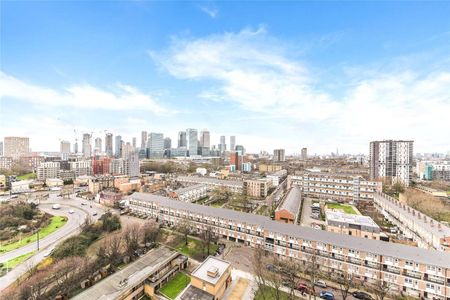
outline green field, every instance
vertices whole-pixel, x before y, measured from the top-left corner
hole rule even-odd
[[[62,216],[53,216],[49,225],[39,230],[39,238],[41,239],[47,236],[63,226],[64,226],[67,221],[67,218]],[[37,238],[37,233],[23,238],[19,241],[12,243],[0,246],[0,252],[6,252],[14,250],[24,246],[31,243],[36,242]]]
[[[254,300],[273,300],[277,299],[276,295],[276,291],[273,287],[266,286],[262,289],[258,289],[258,290],[255,295]],[[290,299],[289,294],[285,292],[281,291],[279,291],[279,300],[286,300]],[[294,299],[298,299],[300,298],[294,297]]]
[[[327,208],[332,209],[341,210],[345,213],[350,214],[358,214],[356,210],[350,205],[345,204],[333,203],[329,203],[325,206],[327,206]]]
[[[34,179],[36,178],[36,174],[34,173],[28,173],[23,175],[17,176],[18,181],[19,180],[23,180]]]
[[[183,273],[179,272],[168,282],[160,289],[160,292],[164,295],[170,299],[175,299],[178,295],[190,282],[190,277]]]
[[[201,241],[190,237],[188,237],[188,245],[185,244],[184,238],[175,246],[176,250],[190,257],[197,256],[201,256],[203,253],[203,246]],[[211,244],[210,249],[210,254],[214,254],[216,251],[218,247],[219,246],[215,244]]]
[[[15,267],[30,257],[36,252],[34,250],[33,252],[27,253],[20,256],[14,258],[6,262],[4,262],[2,267],[0,268],[6,270],[6,268],[11,269]]]

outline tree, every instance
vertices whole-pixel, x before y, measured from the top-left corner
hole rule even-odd
[[[103,231],[105,231],[110,232],[121,228],[121,224],[120,219],[118,215],[114,215],[109,211],[107,212],[101,216],[100,220],[102,221],[102,227]]]
[[[288,285],[290,291],[289,294],[289,299],[295,299],[295,291],[300,282],[298,275],[303,271],[303,267],[299,262],[298,260],[281,260],[279,261],[281,270],[284,275],[285,280]]]
[[[274,269],[279,271],[275,272],[273,271],[271,272],[267,272],[267,280],[270,284],[271,289],[269,289],[269,290],[272,295],[272,299],[280,300],[282,296],[282,292],[281,289],[284,280],[283,275],[279,270],[282,268],[280,267],[281,263],[280,259],[276,256],[272,254],[269,260],[269,262],[276,268]]]
[[[143,243],[146,244],[148,243],[151,244],[155,243],[160,233],[160,231],[159,224],[154,221],[148,221],[142,225],[143,239]]]
[[[191,230],[192,225],[190,221],[187,219],[183,219],[179,220],[175,227],[175,230],[180,233],[183,234],[185,241],[185,245],[188,245],[188,236],[191,232],[192,228]]]
[[[98,250],[97,255],[100,261],[101,266],[105,263],[111,264],[114,268],[120,264],[122,255],[122,250],[121,252],[123,242],[121,233],[115,233],[105,237],[101,245]]]
[[[212,226],[206,226],[208,227],[204,230],[202,232],[200,236],[202,241],[202,243],[204,250],[206,247],[207,256],[211,255],[210,254],[210,252],[211,244],[216,243],[218,239],[211,227]]]
[[[135,253],[139,248],[139,243],[141,235],[141,227],[136,223],[129,225],[122,231],[122,235],[126,250],[127,255],[128,255],[132,260],[135,254]]]
[[[306,257],[304,272],[309,278],[310,290],[312,294],[314,299],[316,299],[315,284],[320,277],[320,266],[318,263],[318,259],[317,254],[315,249],[312,249],[312,253],[308,254],[309,253],[303,253]]]
[[[354,279],[352,274],[342,270],[334,272],[331,279],[337,283],[339,284],[339,290],[341,294],[343,300],[347,300],[346,299],[349,295],[350,288],[354,287],[355,285]]]
[[[264,292],[262,292],[266,289],[267,285],[266,278],[266,274],[267,270],[264,261],[265,260],[263,247],[258,246],[254,249],[252,259],[252,268],[253,272],[255,275],[255,280],[258,288],[256,292],[257,294],[259,290],[259,293],[260,299],[265,300],[266,296]]]

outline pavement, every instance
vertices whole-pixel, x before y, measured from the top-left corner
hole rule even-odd
[[[99,204],[76,197],[69,199],[64,199],[54,194],[50,194],[49,200],[41,201],[38,208],[52,215],[65,216],[69,219],[64,226],[44,238],[39,240],[39,251],[22,263],[18,265],[1,278],[0,283],[0,291],[7,287],[15,281],[32,267],[36,265],[51,253],[53,249],[58,243],[79,232],[81,226],[85,221],[86,217],[90,216],[95,222],[106,210]],[[5,262],[18,256],[32,252],[37,250],[37,241],[12,251],[0,255],[0,262]],[[61,208],[57,210],[51,208],[56,203],[60,204]],[[70,215],[69,210],[75,211]],[[80,204],[85,202],[85,206]],[[92,215],[96,212],[96,216]]]

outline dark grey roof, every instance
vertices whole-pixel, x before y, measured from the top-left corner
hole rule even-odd
[[[346,248],[362,251],[414,261],[420,263],[448,268],[450,268],[450,253],[431,250],[387,242],[345,235],[301,226],[274,221],[269,218],[264,216],[236,211],[222,208],[218,208],[192,203],[183,202],[156,195],[143,193],[134,193],[129,197],[139,200],[157,202],[164,206],[172,208],[190,211],[208,216],[227,219],[237,221],[242,224],[258,225],[263,229],[276,233],[278,233],[305,240],[314,241]]]
[[[229,180],[224,180],[213,178],[208,177],[188,176],[179,176],[178,175],[177,180],[191,182],[202,183],[209,184],[207,183],[215,184],[230,185],[234,185],[240,187],[244,186],[243,185],[243,181]]]
[[[298,214],[302,199],[301,194],[301,188],[297,186],[293,186],[289,191],[283,202],[278,209],[278,210],[282,210],[284,209],[290,212],[295,216]]]

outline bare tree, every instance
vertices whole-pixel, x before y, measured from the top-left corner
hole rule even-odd
[[[191,232],[192,230],[192,226],[191,222],[187,219],[182,219],[176,224],[175,229],[176,231],[182,234],[183,234],[185,241],[185,245],[188,245],[188,236]]]
[[[374,295],[375,295],[377,300],[384,300],[389,294],[392,288],[392,283],[385,281],[383,276],[384,276],[382,271],[383,271],[381,262],[380,264],[379,262],[379,267],[377,276],[377,280],[375,282],[372,286],[371,290]]]
[[[313,299],[316,299],[315,285],[317,281],[320,277],[320,267],[318,263],[318,258],[316,252],[317,251],[313,249],[312,253],[307,254],[307,253],[303,254],[306,255],[305,268],[303,269],[305,274],[309,279],[310,290],[312,295]]]
[[[273,254],[269,260],[271,263],[275,268],[276,269],[271,272],[267,272],[267,279],[269,283],[270,281],[270,287],[273,287],[270,290],[273,299],[280,300],[282,296],[282,293],[281,288],[283,285],[283,281],[284,281],[280,266],[281,264],[280,259],[276,256],[274,255]]]
[[[117,233],[105,237],[96,255],[101,259],[103,259],[108,263],[115,267],[120,264],[121,259],[122,255],[122,250],[121,252],[123,242],[122,235]]]
[[[141,235],[141,230],[140,226],[136,223],[129,225],[122,231],[122,236],[125,246],[127,255],[132,259],[133,258],[135,253],[139,248],[139,243]]]
[[[159,235],[160,231],[159,224],[154,221],[148,221],[142,225],[143,239],[143,243],[146,244],[151,244],[155,243]]]
[[[298,262],[300,261],[296,260],[280,260],[280,266],[281,270],[284,275],[284,279],[288,286],[290,291],[289,294],[289,299],[295,299],[295,291],[300,282],[299,275],[299,274],[303,272],[303,265]]]
[[[266,295],[264,292],[265,288],[266,290],[267,284],[266,276],[267,271],[265,263],[264,249],[260,247],[256,247],[253,252],[252,263],[252,269],[255,275],[256,282],[258,289],[255,293],[259,293],[260,299],[264,300],[266,299]]]
[[[331,279],[335,282],[339,284],[339,290],[341,294],[343,300],[346,300],[350,293],[350,289],[356,286],[354,279],[352,274],[347,272],[347,271],[340,270],[333,273],[332,274]]]
[[[216,243],[218,239],[213,230],[211,226],[207,226],[205,230],[203,230],[200,236],[204,250],[206,247],[207,256],[211,255],[210,254],[210,252],[211,244]]]

